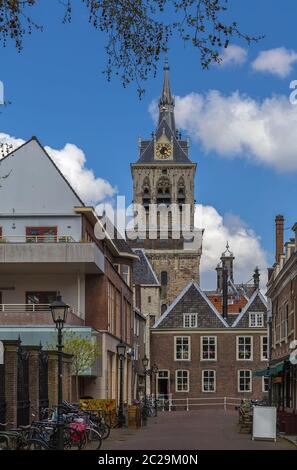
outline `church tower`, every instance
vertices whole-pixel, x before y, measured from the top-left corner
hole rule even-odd
[[[146,236],[142,236],[130,243],[132,247],[144,249],[153,267],[161,285],[161,304],[163,312],[186,285],[192,280],[199,283],[199,269],[201,253],[202,235],[201,231],[194,230],[194,213],[195,209],[194,188],[194,181],[197,165],[189,159],[189,141],[183,139],[181,133],[176,129],[174,112],[175,104],[174,98],[171,93],[169,78],[169,67],[167,61],[164,66],[164,77],[162,93],[158,103],[159,113],[157,128],[149,140],[139,140],[139,160],[131,165],[133,184],[133,202],[136,212],[140,213],[137,207],[142,209],[137,221],[139,226],[156,227],[156,236],[150,237],[146,230]],[[162,234],[164,226],[163,220],[164,207],[168,218],[168,236]],[[191,231],[191,237],[185,237],[181,229],[186,225]],[[157,209],[157,218],[153,217]]]

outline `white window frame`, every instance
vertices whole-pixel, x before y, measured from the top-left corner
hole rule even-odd
[[[238,335],[240,336],[236,336],[236,360],[239,361],[253,361],[253,336],[247,335]],[[239,358],[239,338],[250,338],[251,340],[251,356],[249,359],[245,358]]]
[[[189,370],[185,369],[179,369],[175,371],[175,389],[176,393],[188,393],[190,390],[190,377]],[[181,372],[185,372],[187,376],[187,389],[185,390],[178,390],[178,373]]]
[[[202,392],[205,393],[216,393],[216,370],[210,369],[206,369],[202,370],[202,378],[201,382],[202,386]],[[205,390],[204,388],[205,380],[204,373],[206,372],[213,372],[214,378],[214,390]]]
[[[190,336],[180,335],[174,337],[174,355],[175,361],[184,361],[189,362],[191,359],[191,338]],[[189,356],[188,359],[178,359],[177,356],[177,339],[179,339],[180,338],[187,338],[188,340],[188,350],[189,354],[187,355]]]
[[[268,352],[269,354],[268,347],[268,337],[267,335],[263,335],[262,337],[261,335],[261,361],[266,361],[267,363],[268,359]],[[267,344],[267,357],[265,358],[263,354],[264,338],[266,338]]]
[[[251,393],[253,388],[252,377],[252,371],[249,369],[242,369],[238,370],[238,393]],[[249,372],[250,376],[250,390],[240,390],[240,372]]]
[[[184,313],[183,316],[183,327],[186,328],[190,329],[193,328],[197,328],[197,320],[198,314],[196,313]],[[186,320],[187,316],[189,319],[189,326],[186,326]],[[193,326],[192,323],[192,319],[194,319]]]
[[[262,392],[264,393],[268,393],[269,391],[269,377],[265,376],[267,377],[263,376],[262,379]],[[268,379],[268,388],[266,391],[265,388],[265,379]]]
[[[263,328],[264,326],[264,316],[263,312],[250,312],[249,315],[249,327],[252,328]],[[255,319],[255,324],[252,324],[252,319],[253,315]],[[259,318],[261,318],[261,325],[257,324],[259,323]]]
[[[210,336],[201,336],[200,339],[200,360],[203,361],[217,361],[217,336],[213,336],[214,335]],[[208,359],[203,358],[203,339],[206,338],[214,338],[215,340],[215,357],[214,359],[206,358]]]

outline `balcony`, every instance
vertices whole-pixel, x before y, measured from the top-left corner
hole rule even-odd
[[[89,242],[78,242],[69,236],[45,235],[28,235],[21,237],[2,237],[0,240],[0,273],[15,273],[17,268],[17,273],[49,273],[53,272],[66,273],[76,272],[85,273],[104,273],[104,255],[95,243]]]
[[[0,324],[5,325],[13,325],[17,324],[22,325],[53,325],[52,315],[50,309],[50,304],[29,303],[31,304],[0,304]],[[82,319],[76,315],[76,313],[71,306],[68,314],[67,321],[67,325],[81,325],[84,323]]]

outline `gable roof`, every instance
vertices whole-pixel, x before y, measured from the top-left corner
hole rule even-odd
[[[71,185],[67,178],[65,176],[61,171],[40,142],[36,136],[32,136],[29,140],[25,142],[15,149],[10,152],[4,157],[0,160],[1,163],[10,157],[11,157],[18,151],[32,142],[35,141],[37,144],[41,149],[45,155],[50,161],[60,175],[74,195],[78,199],[82,206],[86,206],[82,200]]]
[[[133,284],[142,285],[160,286],[160,284],[149,260],[147,257],[144,249],[134,248],[133,252],[137,254],[140,259],[134,263],[133,276]]]
[[[250,298],[248,302],[242,311],[238,316],[234,322],[232,326],[233,328],[237,326],[241,321],[245,315],[250,309],[254,302],[257,298],[257,296],[262,303],[265,309],[267,309],[267,303],[265,298],[259,289],[256,289],[253,294]]]
[[[180,302],[182,302],[187,295],[190,291],[190,289],[195,289],[196,293],[197,292],[208,308],[208,312],[214,314],[216,318],[216,321],[219,320],[219,324],[224,327],[228,327],[229,325],[225,320],[219,313],[198,285],[192,280],[180,293],[172,303],[156,322],[153,327],[154,329],[160,326],[173,310],[177,307]],[[183,313],[188,313],[187,311]]]

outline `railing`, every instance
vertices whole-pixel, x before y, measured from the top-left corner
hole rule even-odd
[[[45,304],[35,303],[37,304],[31,303],[33,304],[0,304],[0,312],[5,313],[23,313],[42,312],[49,312],[50,310],[50,304]]]
[[[73,238],[72,236],[68,236],[48,235],[27,235],[25,236],[14,236],[0,237],[0,244],[3,243],[71,243],[76,242]]]
[[[218,406],[222,407],[226,411],[228,406],[239,406],[241,402],[241,398],[223,397],[216,397],[178,398],[172,398],[172,394],[166,395],[157,395],[157,399],[159,404],[159,408],[163,411],[170,411],[180,408],[184,410],[189,411],[194,407],[198,407],[214,406]],[[154,399],[154,396],[151,397]]]

